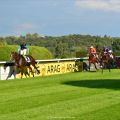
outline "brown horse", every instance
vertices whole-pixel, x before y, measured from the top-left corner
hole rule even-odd
[[[24,73],[26,77],[27,74],[29,77],[29,74],[27,70],[28,67],[34,78],[34,73],[31,67],[31,64],[37,72],[39,75],[40,73],[40,72],[36,66],[36,62],[34,58],[30,55],[25,55],[29,58],[30,62],[27,62],[25,58],[24,59],[23,55],[18,54],[20,53],[15,52],[11,52],[10,56],[11,60],[15,62],[15,70],[16,72],[16,68],[20,69],[21,73],[21,79]]]
[[[102,52],[101,51],[99,55],[100,63],[100,67],[102,68],[102,72],[103,74],[103,69],[105,68],[109,68],[108,69],[110,73],[111,69],[112,66],[115,61],[115,56],[114,55],[107,52],[107,53],[103,51]]]
[[[99,61],[96,53],[96,55],[95,55],[91,53],[90,55],[89,53],[89,60],[88,58],[89,62],[89,72],[90,70],[91,65],[92,63],[97,71],[97,69],[96,63],[100,62]]]

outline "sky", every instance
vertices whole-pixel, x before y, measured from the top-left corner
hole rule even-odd
[[[68,34],[94,35],[102,36],[107,35],[113,37],[120,37],[120,0],[0,0],[0,36],[18,35],[25,35],[29,33],[37,33],[41,35],[55,36],[70,35]]]

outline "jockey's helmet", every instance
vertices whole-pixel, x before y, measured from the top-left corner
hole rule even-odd
[[[93,48],[93,46],[92,46],[89,48]]]
[[[112,50],[109,50],[109,53],[112,53]]]

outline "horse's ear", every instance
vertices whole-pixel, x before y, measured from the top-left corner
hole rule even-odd
[[[12,51],[11,54],[15,54],[17,52]]]
[[[15,53],[13,52],[12,50],[11,54]]]

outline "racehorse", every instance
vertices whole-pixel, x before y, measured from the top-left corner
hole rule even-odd
[[[18,67],[14,65],[10,66],[8,65],[4,65],[4,70],[6,70],[7,66],[9,66],[10,70],[9,68],[9,72],[6,78],[6,80],[9,80],[7,79],[13,75],[15,79],[16,78],[16,74],[19,73],[24,74],[27,78],[27,75],[30,76],[28,72],[27,67],[26,67],[20,71],[21,68],[16,68]],[[22,74],[21,77],[22,79]],[[17,70],[19,69],[19,71]]]
[[[103,52],[100,52],[99,56],[100,64],[101,69],[102,67],[102,72],[103,74],[103,69],[105,68],[109,68],[108,69],[110,73],[111,69],[112,66],[115,61],[115,56],[114,55],[107,52],[107,53],[102,51]]]
[[[89,60],[88,58],[89,64],[89,72],[90,70],[91,65],[92,63],[97,71],[97,69],[96,63],[100,62],[99,61],[97,55],[95,55],[91,53],[90,55],[89,53]]]
[[[36,62],[34,58],[30,55],[26,55],[26,57],[28,57],[30,61],[31,62],[27,62],[25,58],[23,57],[24,56],[16,52],[11,52],[10,57],[11,60],[15,62],[15,70],[16,72],[16,68],[20,69],[21,73],[21,79],[23,76],[23,74],[28,75],[30,74],[27,72],[27,69],[28,67],[34,78],[34,73],[31,67],[31,64],[37,72],[37,74],[40,74],[40,72],[36,66]]]

